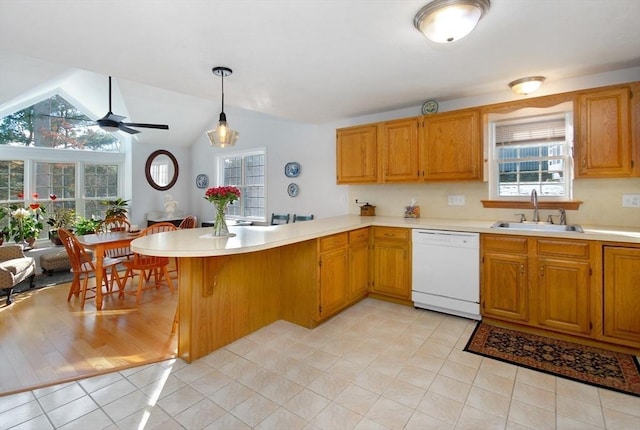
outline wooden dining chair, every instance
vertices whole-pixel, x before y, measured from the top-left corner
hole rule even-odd
[[[278,214],[272,213],[271,220],[271,225],[274,225],[285,224],[289,223],[290,218],[290,214]]]
[[[88,281],[90,276],[95,274],[95,265],[91,256],[78,241],[77,237],[67,229],[61,228],[58,231],[60,238],[67,252],[71,265],[71,270],[73,278],[67,299],[68,303],[73,295],[80,298],[80,306],[83,310],[86,298],[95,298],[95,288],[102,288],[102,286],[88,287]],[[103,261],[103,276],[104,286],[107,294],[113,293],[113,282],[115,281],[118,285],[118,293],[122,292],[123,288],[123,283],[118,273],[117,266],[122,260],[108,257],[105,257]],[[87,297],[88,291],[94,291],[94,295]]]
[[[122,218],[112,217],[104,220],[99,223],[96,231],[98,234],[111,232],[114,231],[130,231],[131,225],[128,220]],[[115,248],[105,251],[105,257],[113,258],[128,259],[132,257],[133,253],[129,246],[125,246],[120,248]]]
[[[154,288],[160,288],[160,283],[164,277],[171,292],[174,291],[172,279],[169,273],[168,268],[170,261],[169,257],[148,256],[134,252],[132,258],[127,261],[123,261],[123,265],[127,268],[124,277],[125,284],[129,278],[133,279],[137,272],[138,278],[138,286],[136,292],[136,303],[139,304],[143,290]],[[167,222],[163,222],[154,224],[143,230],[138,237],[141,237],[162,232],[176,230],[176,226]],[[151,286],[144,286],[150,281],[153,276],[154,284]]]
[[[309,215],[300,215],[294,214],[293,217],[293,221],[291,222],[295,223],[297,221],[309,221],[314,219],[314,215],[313,214]]]
[[[197,225],[197,217],[192,215],[189,215],[184,218],[181,222],[178,227],[180,229],[195,228]]]

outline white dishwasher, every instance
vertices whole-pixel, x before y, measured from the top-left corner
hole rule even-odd
[[[419,229],[414,229],[412,233],[412,298],[415,307],[433,310],[456,315],[477,320],[481,320],[479,301],[479,233],[474,233]]]

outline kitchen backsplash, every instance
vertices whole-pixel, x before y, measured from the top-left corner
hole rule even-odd
[[[376,205],[376,215],[404,217],[404,209],[414,198],[420,207],[422,218],[468,219],[485,220],[517,220],[515,213],[524,212],[529,220],[533,212],[528,209],[491,209],[483,208],[481,201],[488,199],[487,182],[449,182],[445,183],[354,185],[349,186],[349,213],[360,214],[360,209],[354,199]],[[574,200],[583,202],[578,211],[567,211],[567,222],[587,225],[622,226],[640,229],[640,208],[632,208],[622,207],[622,196],[626,194],[640,194],[640,177],[631,179],[583,179],[574,181]],[[449,205],[449,196],[464,196],[464,205]],[[558,214],[553,210],[540,210],[540,220],[546,220],[548,214]]]

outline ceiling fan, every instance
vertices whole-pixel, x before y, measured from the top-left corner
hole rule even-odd
[[[111,76],[109,76],[109,111],[104,117],[97,120],[96,123],[102,129],[108,131],[115,131],[120,130],[132,134],[136,134],[141,132],[129,127],[147,128],[168,130],[170,126],[159,124],[131,123],[122,122],[126,117],[114,114],[112,113],[111,93],[112,89],[111,80]]]

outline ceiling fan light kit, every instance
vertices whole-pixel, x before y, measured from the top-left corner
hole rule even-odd
[[[524,95],[526,95],[537,91],[545,80],[545,77],[541,76],[532,76],[515,80],[509,83],[508,85],[514,93]]]
[[[159,124],[129,123],[124,123],[123,120],[127,117],[113,114],[112,109],[112,78],[110,75],[108,79],[109,83],[109,111],[105,116],[95,121],[102,130],[109,132],[123,131],[130,134],[136,134],[140,132],[130,127],[147,128],[168,130],[170,126]]]
[[[422,8],[414,17],[414,26],[430,40],[437,43],[450,43],[463,38],[471,32],[476,26],[479,21],[488,11],[490,7],[490,0],[434,0]]]
[[[230,76],[233,72],[230,68],[218,66],[212,69],[213,74],[221,77],[222,85],[222,96],[221,111],[216,129],[208,131],[206,133],[211,144],[211,146],[223,148],[230,146],[234,146],[238,138],[239,134],[238,132],[229,128],[224,111],[224,77]]]

